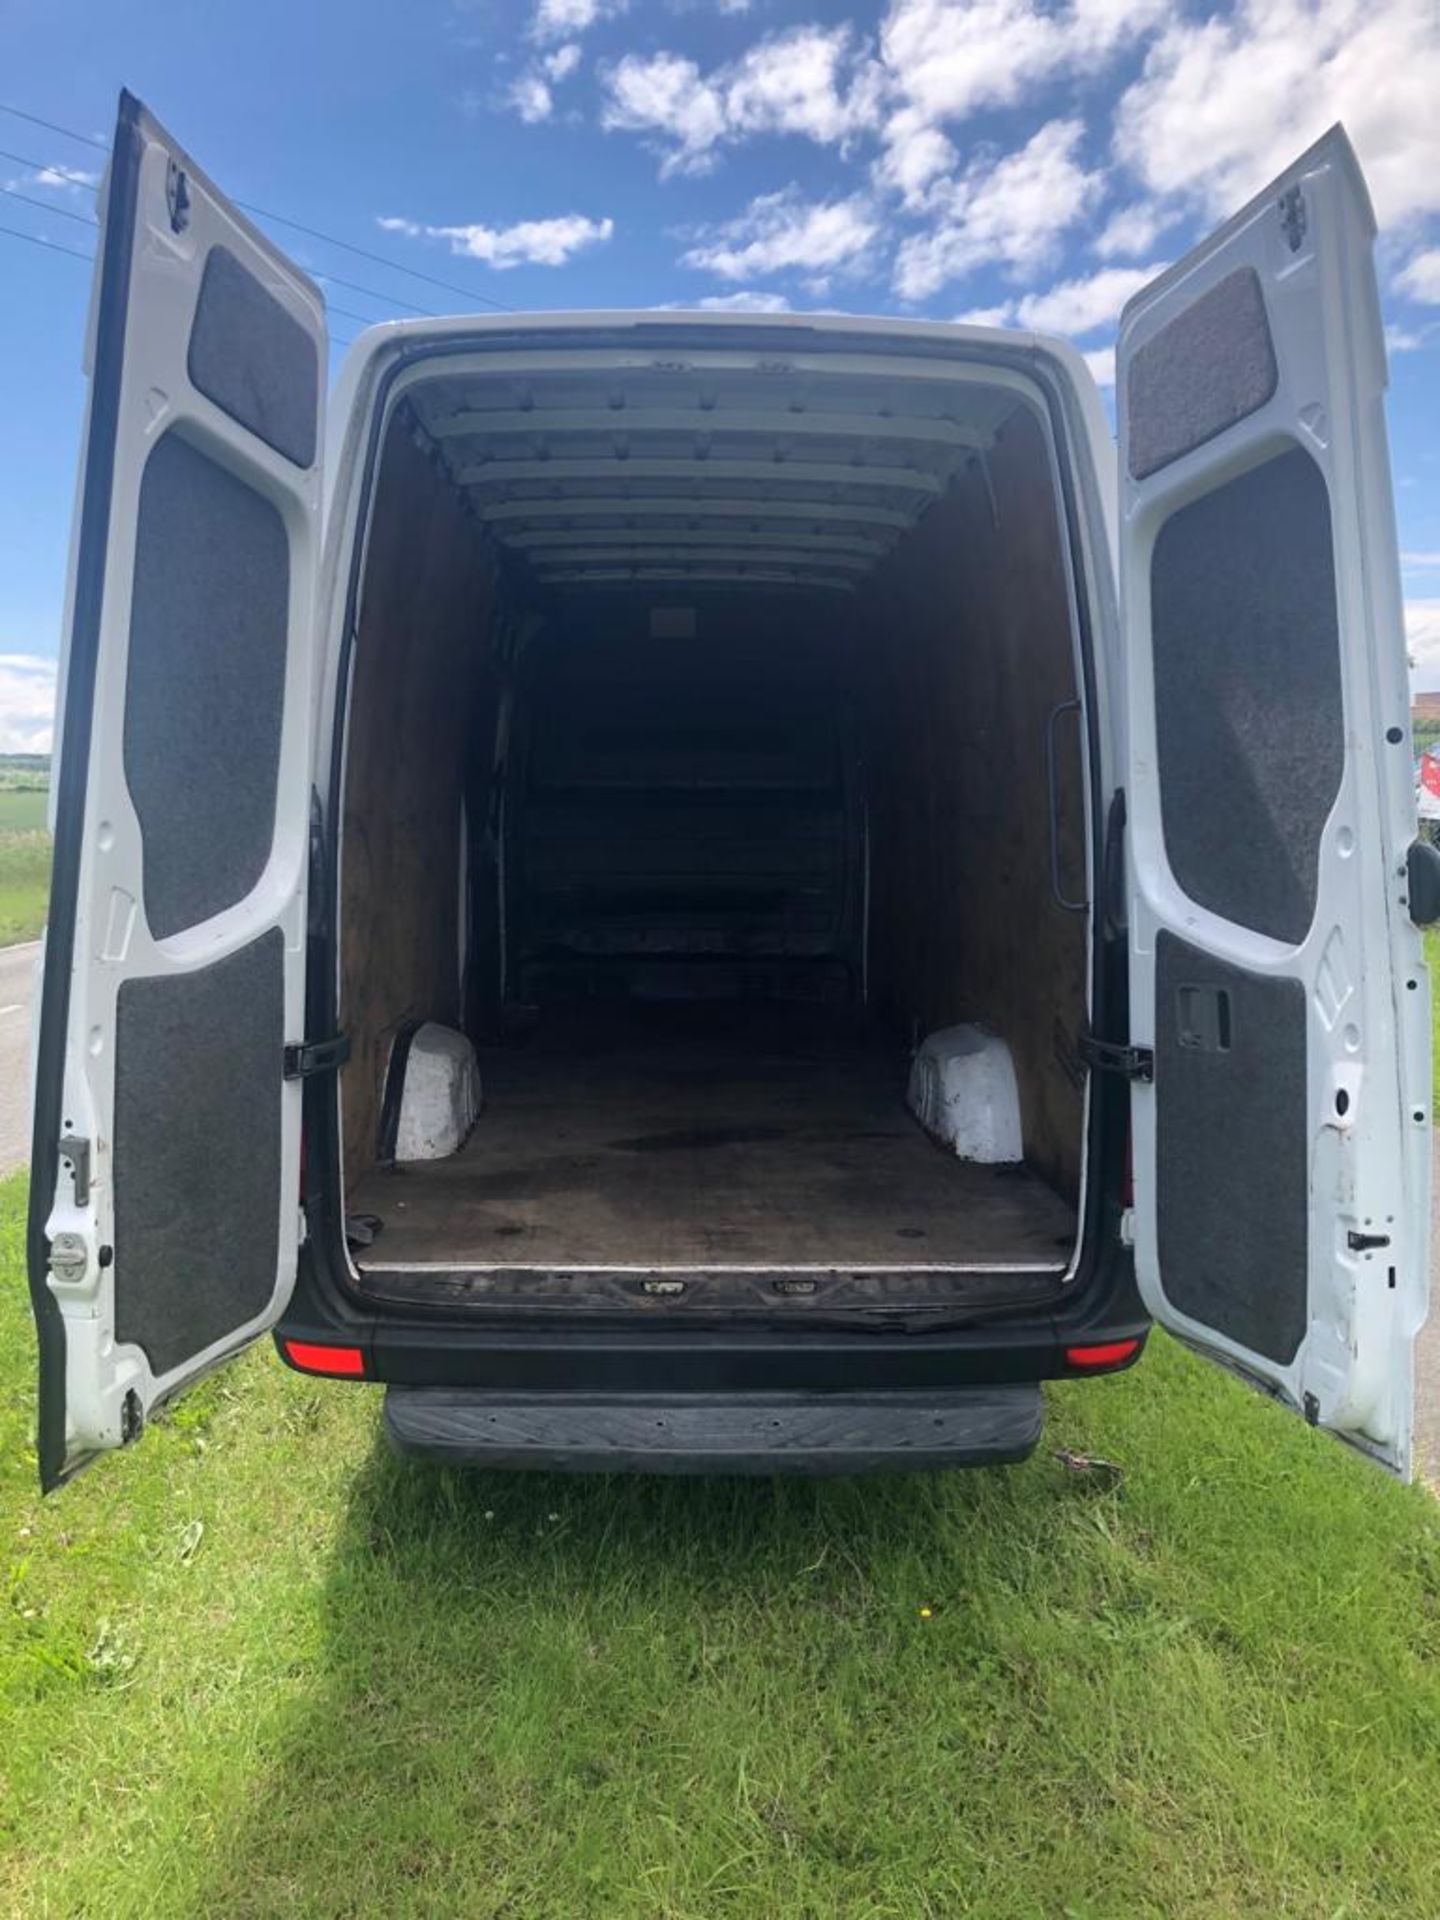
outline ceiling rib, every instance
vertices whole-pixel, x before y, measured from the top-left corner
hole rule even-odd
[[[955,422],[934,416],[844,414],[788,410],[758,411],[711,408],[665,408],[640,406],[597,409],[544,408],[465,411],[436,419],[428,429],[435,438],[446,439],[499,434],[544,435],[555,433],[635,433],[660,432],[764,435],[768,441],[790,437],[862,438],[866,443],[903,440],[955,449],[984,450],[990,437]]]
[[[788,547],[766,548],[746,544],[728,548],[703,548],[689,551],[660,542],[643,546],[586,548],[573,552],[531,554],[532,564],[542,571],[559,567],[586,564],[704,564],[727,562],[763,568],[779,565],[787,567],[867,571],[877,557],[870,553],[809,553]]]
[[[723,529],[671,529],[652,526],[636,528],[595,528],[506,533],[502,537],[503,545],[540,556],[552,550],[583,548],[604,546],[618,549],[636,546],[707,549],[745,543],[750,550],[761,551],[776,545],[788,550],[878,558],[889,547],[882,537],[805,534],[784,526],[771,530]]]
[[[824,574],[801,574],[791,570],[755,568],[749,571],[733,567],[697,568],[646,566],[631,567],[580,567],[547,572],[543,577],[552,585],[662,583],[675,585],[718,584],[761,586],[785,586],[853,592],[855,583],[852,579]]]
[[[948,478],[924,469],[900,466],[864,467],[836,463],[718,458],[626,458],[618,455],[607,458],[501,459],[461,469],[454,477],[459,484],[473,487],[555,479],[620,480],[626,479],[691,480],[707,477],[717,480],[833,486],[860,486],[937,495],[944,491]]]
[[[536,519],[577,519],[598,516],[684,516],[688,518],[788,519],[875,525],[900,531],[912,525],[912,516],[892,508],[857,504],[849,505],[815,501],[755,499],[689,498],[681,495],[632,497],[588,494],[571,498],[505,500],[478,504],[477,511],[484,520],[495,522]]]

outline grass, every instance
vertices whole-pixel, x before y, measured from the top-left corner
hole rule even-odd
[[[42,787],[24,787],[0,786],[0,833],[42,830],[46,828],[48,792]]]
[[[378,1442],[376,1390],[305,1382],[259,1351],[199,1389],[144,1440],[42,1506],[32,1494],[30,1344],[20,1276],[21,1182],[0,1185],[0,1530],[9,1600],[0,1629],[0,1905],[19,1915],[403,1915],[710,1920],[710,1916],[1135,1920],[1139,1916],[1396,1916],[1440,1913],[1440,1510],[1161,1339],[1134,1375],[1055,1390],[1047,1448],[1021,1469],[884,1481],[699,1483],[474,1476],[402,1468]],[[1059,1444],[1121,1463],[1126,1478],[1065,1470],[1048,1449]]]
[[[36,937],[44,926],[47,905],[50,863],[50,843],[46,825],[47,793],[38,787],[21,788],[0,786],[0,946]]]

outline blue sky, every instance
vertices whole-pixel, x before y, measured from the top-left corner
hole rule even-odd
[[[465,298],[406,274],[407,267],[513,308],[746,304],[942,317],[980,316],[1073,334],[1106,379],[1115,316],[1128,294],[1264,183],[1334,119],[1344,119],[1365,163],[1381,222],[1380,269],[1392,349],[1391,429],[1411,640],[1420,686],[1440,687],[1440,25],[1434,0],[1257,0],[1218,9],[1201,0],[854,0],[386,0],[207,0],[0,0],[0,100],[84,136],[107,136],[121,84],[138,93],[229,192],[383,257],[387,266],[277,226],[271,230],[306,268],[370,288],[327,286],[337,338],[414,307],[464,311]],[[47,745],[83,393],[79,362],[89,276],[80,259],[0,233],[0,749]],[[0,226],[88,253],[99,150],[0,112]]]

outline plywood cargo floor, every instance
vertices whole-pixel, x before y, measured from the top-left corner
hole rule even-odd
[[[723,1266],[924,1267],[943,1265],[1062,1270],[1077,1228],[1072,1208],[1026,1169],[966,1165],[928,1139],[904,1105],[907,1055],[844,1017],[802,1008],[720,1018],[710,1011],[678,1006],[636,1014],[604,1008],[546,1018],[525,1042],[481,1054],[485,1109],[465,1148],[449,1159],[370,1173],[349,1194],[348,1210],[380,1217],[382,1233],[359,1259],[362,1268],[433,1264],[445,1267]]]

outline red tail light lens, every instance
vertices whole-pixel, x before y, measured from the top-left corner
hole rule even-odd
[[[1114,1369],[1123,1365],[1135,1356],[1143,1343],[1138,1337],[1111,1342],[1067,1347],[1065,1351],[1066,1364],[1073,1369],[1086,1372],[1095,1372]]]
[[[361,1349],[353,1346],[335,1346],[288,1339],[283,1342],[284,1352],[291,1364],[303,1371],[323,1375],[345,1377],[364,1377],[364,1361]]]

